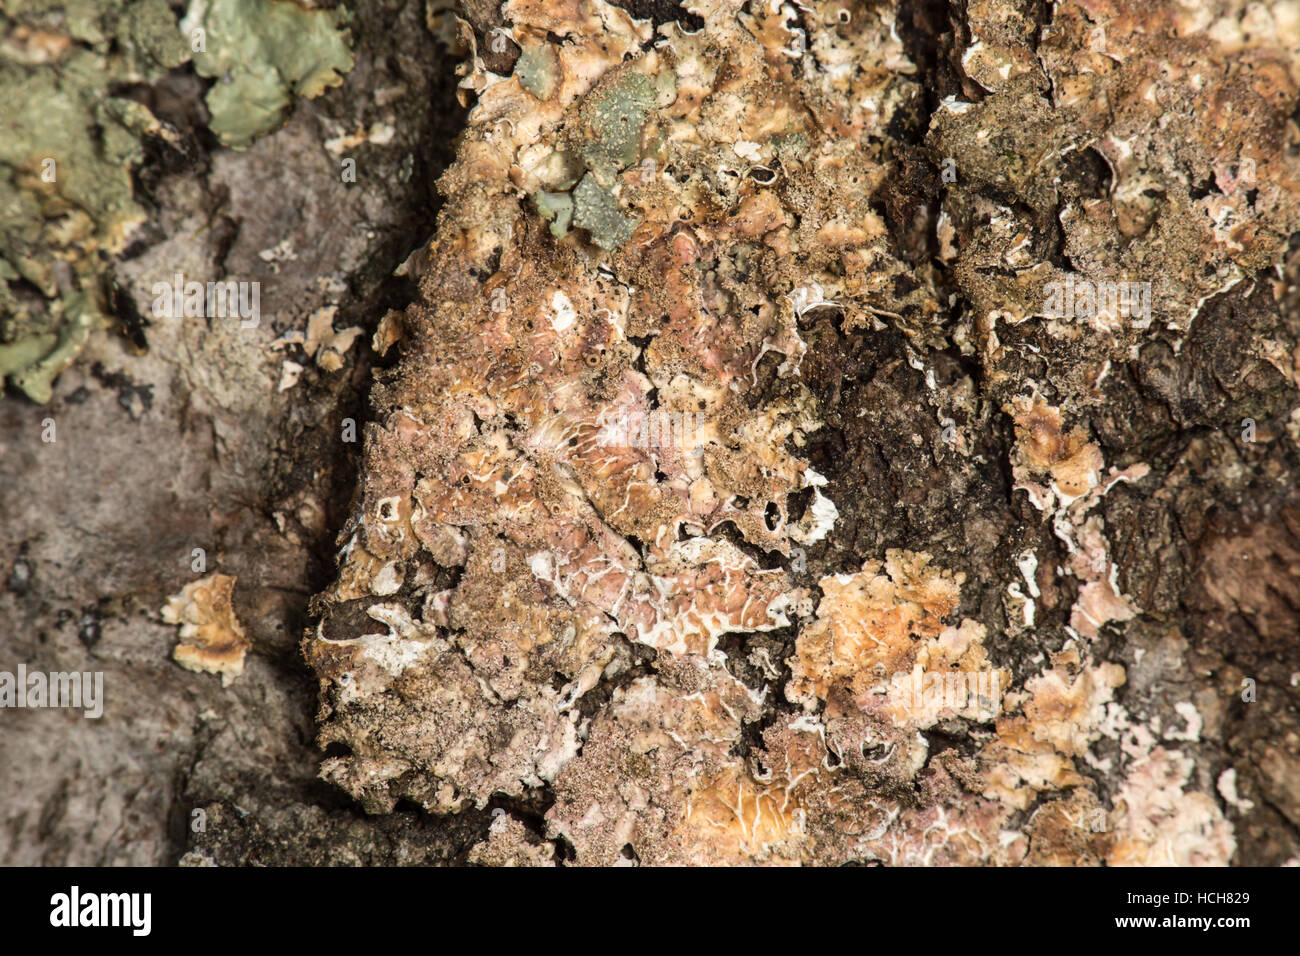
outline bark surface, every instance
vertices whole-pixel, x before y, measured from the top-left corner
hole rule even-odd
[[[1300,862],[1300,383],[1300,8],[1294,3],[745,3],[467,2],[457,11],[372,0],[351,9],[352,66],[337,89],[295,103],[281,128],[234,152],[214,139],[191,65],[134,91],[181,145],[144,156],[133,186],[148,222],[108,266],[120,312],[149,317],[154,282],[227,278],[262,282],[262,326],[156,315],[141,328],[147,351],[117,330],[96,330],[43,406],[15,396],[2,402],[0,669],[104,671],[107,693],[100,721],[58,710],[1,711],[0,760],[30,770],[0,782],[0,860],[7,863],[211,863],[1269,865]]]

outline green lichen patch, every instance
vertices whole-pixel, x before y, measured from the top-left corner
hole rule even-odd
[[[655,84],[650,78],[636,72],[627,72],[607,86],[588,97],[580,109],[578,129],[574,138],[574,149],[603,186],[611,186],[616,173],[635,163],[639,156],[641,133],[650,112],[655,106],[658,94]]]
[[[138,0],[126,8],[117,28],[114,41],[122,51],[131,72],[142,78],[152,78],[181,65],[189,59],[189,49],[166,0]]]
[[[172,135],[143,105],[109,92],[130,85],[155,83],[193,56],[199,74],[218,79],[208,96],[212,129],[223,142],[240,149],[282,122],[294,96],[314,97],[338,83],[353,63],[343,9],[307,10],[288,0],[193,0],[182,23],[166,0],[0,0],[0,187],[0,376],[38,402],[49,400],[52,378],[72,361],[105,313],[101,291],[110,260],[147,215],[133,195],[133,172],[144,160],[143,138]]]
[[[99,293],[108,257],[119,251],[146,213],[133,196],[132,172],[145,157],[141,137],[164,134],[161,125],[141,103],[108,95],[113,86],[154,81],[186,59],[188,53],[175,18],[164,0],[59,0],[0,0],[0,161],[0,376],[38,402],[48,401],[53,377],[75,358],[103,314]]]
[[[560,78],[559,64],[554,48],[547,44],[535,46],[526,46],[516,62],[514,72],[523,87],[539,99],[548,99],[554,91]]]
[[[11,383],[34,401],[43,404],[49,401],[52,396],[53,381],[61,371],[73,362],[86,344],[92,330],[103,322],[104,316],[93,293],[75,292],[63,296],[57,304],[56,312],[63,316],[57,338],[48,334],[37,335],[16,343],[15,356],[20,355],[25,347],[30,350],[25,363],[4,369],[5,361],[0,357],[0,370],[9,377]]]
[[[574,201],[572,195],[562,192],[539,192],[533,198],[539,214],[545,220],[550,223],[550,232],[557,238],[563,238],[570,230],[574,212]]]
[[[573,191],[574,209],[573,220],[575,225],[588,231],[596,244],[607,251],[615,249],[631,238],[638,221],[623,213],[613,192],[601,186],[593,174],[589,172]]]
[[[307,10],[288,0],[213,0],[209,4],[195,3],[182,25],[187,32],[203,29],[205,50],[193,53],[197,73],[219,80],[207,96],[212,131],[226,144],[238,149],[246,148],[255,138],[275,129],[286,117],[293,96],[313,98],[342,82],[342,75],[352,69],[353,61],[345,13],[341,8]]]
[[[571,224],[586,230],[597,245],[611,251],[630,238],[639,221],[622,213],[615,192],[618,174],[639,161],[645,151],[643,137],[652,140],[649,150],[659,156],[665,149],[662,133],[645,130],[652,110],[675,97],[676,75],[667,69],[653,78],[629,70],[598,86],[579,107],[577,121],[567,139],[567,149],[557,149],[547,160],[546,176],[540,177],[551,189],[537,192],[532,198],[539,214],[550,224],[550,232],[559,239],[568,234]],[[515,67],[523,85],[529,88],[536,65],[525,61],[528,50]],[[583,176],[571,195],[565,194],[574,180],[567,178],[575,165]]]

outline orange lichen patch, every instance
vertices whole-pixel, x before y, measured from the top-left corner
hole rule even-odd
[[[1138,610],[1131,600],[1117,590],[1113,573],[1114,567],[1103,532],[1103,521],[1099,515],[1091,515],[1085,521],[1078,536],[1077,549],[1070,559],[1069,568],[1081,582],[1078,595],[1071,612],[1071,626],[1083,637],[1091,639],[1097,637],[1102,626],[1111,621],[1127,621],[1136,616]]]
[[[843,747],[833,759],[828,744],[835,731],[807,714],[794,720],[780,719],[763,732],[764,747],[746,763],[751,775],[762,787],[775,788],[784,802],[796,807],[793,836],[781,849],[784,854],[797,852],[803,861],[831,864],[859,861],[870,855],[868,844],[888,830],[899,812],[899,804],[876,784],[888,782],[890,787],[909,784],[923,758],[924,742],[918,742],[922,753],[915,761],[886,759],[887,768],[878,764],[865,768],[858,747],[862,737],[847,725],[856,721],[859,733],[872,718],[860,714],[837,722]]]
[[[520,794],[526,786],[542,786],[578,751],[577,713],[566,708],[560,688],[527,686],[527,693],[521,693],[517,674],[499,658],[476,658],[486,666],[481,672],[470,662],[476,648],[461,649],[439,636],[437,628],[412,620],[399,604],[372,606],[368,615],[390,627],[390,632],[336,640],[321,632],[306,645],[308,660],[322,677],[322,714],[329,718],[318,739],[321,747],[344,741],[352,754],[323,761],[321,775],[352,793],[371,812],[389,812],[400,798],[412,799],[430,810],[453,812],[473,803],[483,807],[494,793]],[[530,652],[530,662],[550,675],[566,665],[558,661],[571,642],[562,637]],[[371,734],[367,730],[376,713],[405,725],[402,733]],[[559,649],[553,659],[533,660]]]
[[[1032,866],[1100,866],[1109,854],[1112,841],[1107,813],[1094,794],[1084,788],[1074,788],[1064,797],[1044,803],[1035,810],[1026,828],[1030,841],[1030,848],[1025,863]]]
[[[1068,437],[1065,457],[1053,464],[1051,468],[1051,473],[1059,490],[1067,497],[1076,497],[1085,493],[1097,484],[1099,473],[1104,463],[1100,449],[1094,444],[1086,442],[1086,437],[1081,430],[1074,430]]]
[[[816,718],[804,716],[794,720],[780,720],[763,731],[763,747],[742,764],[735,761],[713,775],[702,775],[693,785],[685,804],[683,823],[679,831],[685,860],[706,864],[815,862],[829,864],[877,858],[875,841],[888,832],[901,811],[897,802],[875,791],[859,773],[861,766],[853,759],[831,763],[823,727]],[[897,780],[909,779],[917,767],[913,766]]]
[[[1031,723],[1023,716],[997,721],[997,738],[982,749],[980,755],[986,797],[999,800],[1018,810],[1027,810],[1039,792],[1081,785],[1087,782],[1077,772],[1071,759],[1055,750],[1051,744],[1035,737]]]
[[[1113,194],[1121,223],[1136,222],[1128,232],[1147,241],[1153,203],[1136,188],[1170,161],[1136,127],[1147,117],[1177,105],[1197,122],[1178,122],[1180,159],[1208,161],[1224,189],[1176,211],[1180,220],[1190,212],[1211,212],[1200,225],[1208,254],[1228,252],[1239,262],[1255,258],[1277,239],[1277,218],[1293,200],[1287,194],[1286,157],[1276,115],[1295,99],[1296,77],[1287,74],[1297,52],[1294,13],[1281,3],[1273,9],[1291,14],[1274,25],[1264,4],[1251,4],[1252,16],[1242,19],[1243,4],[1188,5],[1172,2],[1135,7],[1108,0],[1066,5],[1042,38],[1041,55],[1052,73],[1070,81],[1061,88],[1060,102],[1079,111],[1081,120],[1095,129],[1109,123],[1112,139],[1099,147],[1116,172]],[[1150,37],[1168,29],[1171,19],[1180,26],[1164,43],[1153,45]],[[1210,269],[1201,289],[1186,290],[1194,295],[1228,271]],[[1150,230],[1153,234],[1182,228],[1181,222]],[[1122,110],[1100,106],[1100,100],[1121,101]],[[1229,207],[1231,216],[1213,215],[1215,208]],[[1249,173],[1243,176],[1238,164],[1249,158]],[[1261,195],[1245,199],[1251,188],[1260,188]],[[1203,76],[1219,77],[1216,83],[1201,82]]]
[[[995,94],[939,110],[932,142],[938,157],[959,157],[964,182],[1010,181],[1028,204],[1042,210],[1059,204],[1066,252],[1082,279],[1150,282],[1149,306],[1128,317],[1090,310],[1067,323],[1053,323],[1054,333],[1076,336],[1116,358],[1159,323],[1184,330],[1207,299],[1280,259],[1296,215],[1296,163],[1288,148],[1287,122],[1295,101],[1295,32],[1290,8],[1273,25],[1262,4],[1221,3],[1188,5],[1171,0],[1138,6],[1119,0],[1061,2],[1046,27],[1007,4],[973,4],[966,10],[971,39],[961,60],[968,75]],[[957,220],[981,222],[982,235],[961,251],[959,266],[979,314],[997,312],[1017,319],[1042,313],[1041,287],[980,273],[976,260],[1020,266],[1000,235],[996,220],[1024,225],[1029,217],[1002,209],[988,230],[988,211],[960,186],[946,204]],[[1077,198],[1062,188],[1061,172],[1077,149],[1090,146],[1106,159],[1113,178],[1106,196]],[[1205,266],[1184,277],[1161,265],[1173,261],[1195,261]],[[1218,187],[1203,192],[1194,185],[1208,180]],[[991,337],[990,365],[1000,364]],[[1171,31],[1171,21],[1190,25]]]
[[[187,585],[162,608],[162,618],[167,624],[180,624],[179,641],[173,652],[173,659],[185,669],[219,675],[224,686],[228,686],[242,674],[246,652],[251,646],[234,612],[232,597],[237,577],[215,573]]]
[[[334,589],[338,600],[348,601],[379,593],[383,590],[382,584],[377,591],[374,583],[388,564],[354,543],[347,550]]]
[[[1121,471],[1114,468],[1103,478],[1104,459],[1099,448],[1080,429],[1064,432],[1060,410],[1050,406],[1037,393],[1032,397],[1019,396],[1003,408],[1015,421],[1017,440],[1011,459],[1017,489],[1025,490],[1036,508],[1053,515],[1055,532],[1065,541],[1070,554],[1068,569],[1081,583],[1071,617],[1071,628],[1086,638],[1095,638],[1106,622],[1131,620],[1138,612],[1137,606],[1119,591],[1101,516],[1088,514],[1116,484],[1139,480],[1149,472],[1147,464],[1135,464]],[[1045,485],[1040,479],[1051,477]]]
[[[933,360],[953,347],[982,357],[992,399],[1015,419],[1013,469],[1063,547],[1033,541],[1043,574],[1020,569],[1048,627],[1060,628],[1062,573],[1080,584],[1070,624],[1085,641],[1138,612],[1119,589],[1097,503],[1115,482],[1141,478],[1145,465],[1107,476],[1074,399],[1102,400],[1104,376],[1141,343],[1139,322],[1043,320],[1042,289],[1059,273],[1041,255],[1039,216],[1063,223],[1077,277],[1145,280],[1152,263],[1201,254],[1225,270],[1151,299],[1157,316],[1177,323],[1270,245],[1268,221],[1238,222],[1241,170],[1213,169],[1223,195],[1170,197],[1166,156],[1144,150],[1158,112],[1178,124],[1182,105],[1229,113],[1203,89],[1164,103],[1209,54],[1184,40],[1169,68],[1181,78],[1141,88],[1129,46],[1170,46],[1139,12],[1121,10],[1120,47],[1087,49],[1088,20],[1071,1],[1047,29],[1022,9],[968,3],[967,76],[991,92],[978,103],[947,101],[934,113],[935,147],[955,146],[957,180],[944,179],[940,236],[969,308],[939,309],[949,290],[931,265],[905,266],[896,246],[926,220],[892,184],[910,177],[894,143],[922,98],[889,5],[808,3],[799,18],[737,2],[697,4],[704,31],[639,21],[604,0],[514,0],[501,27],[530,58],[504,79],[472,58],[462,91],[477,96],[454,164],[439,184],[447,198],[436,241],[414,258],[423,299],[402,317],[403,361],[378,382],[358,504],[341,540],[343,566],[306,653],[322,682],[322,742],[348,745],[323,771],[374,811],[405,797],[442,813],[547,786],[555,796],[545,821],[585,865],[788,862],[998,863],[1037,862],[1096,861],[1112,851],[1093,831],[1075,833],[1067,816],[1098,806],[1077,766],[1101,732],[1122,722],[1111,699],[1125,672],[1068,650],[1018,690],[996,663],[1033,645],[1034,618],[1004,637],[955,615],[965,577],[931,566],[929,554],[893,550],[856,573],[823,577],[816,617],[795,582],[805,566],[772,567],[834,531],[832,488],[809,464],[827,453],[815,432],[836,415],[821,363],[832,333],[900,334],[938,412],[960,388]],[[506,821],[476,852],[485,862],[532,858],[532,839]],[[1108,160],[1119,189],[1069,193],[1096,177],[1062,169],[1092,147]],[[938,700],[894,695],[895,675],[943,688]],[[1205,143],[1192,142],[1186,165],[1194,189],[1207,178]],[[1026,377],[1044,364],[1053,377],[1052,407]],[[602,117],[614,102],[633,130],[611,137]],[[1277,156],[1258,199],[1276,211]],[[991,565],[981,599],[1017,576]],[[1276,98],[1275,63],[1258,62],[1256,80]],[[936,747],[945,735],[965,733],[982,749]],[[1172,207],[1142,233],[1153,195]],[[352,636],[367,613],[390,633]],[[1224,585],[1243,608],[1254,596],[1232,580]],[[1012,210],[989,198],[1010,191],[1025,199]],[[785,637],[760,632],[797,627],[793,656]],[[345,605],[386,592],[392,604]],[[833,540],[826,565],[854,543]],[[1050,58],[1032,48],[1046,30]]]
[[[1179,753],[1158,747],[1133,765],[1114,802],[1114,842],[1106,861],[1113,866],[1226,866],[1237,848],[1231,826],[1224,818],[1216,801],[1204,793],[1183,790],[1192,772],[1193,760]]]
[[[733,766],[707,781],[687,798],[683,825],[689,832],[685,840],[699,856],[698,862],[712,865],[770,859],[776,857],[795,863],[797,856],[791,859],[794,846],[806,835],[806,811],[792,800],[790,794],[780,787],[762,785],[753,780],[744,768]]]
[[[894,673],[911,670],[919,641],[937,639],[944,630],[943,619],[956,608],[963,574],[929,568],[930,555],[890,549],[884,563],[869,560],[857,574],[828,576],[818,582],[823,594],[814,623],[802,631],[798,639],[788,696],[809,706],[815,698],[827,699],[834,685],[848,685],[855,697],[864,698],[878,681]]]
[[[1040,792],[1082,785],[1086,781],[1077,773],[1072,758],[1083,755],[1091,742],[1097,739],[1114,689],[1126,681],[1123,667],[1106,661],[1090,668],[1084,664],[1077,649],[1071,646],[1053,658],[1053,666],[1027,683],[1022,716],[1009,716],[997,721],[997,737],[980,751],[980,763],[985,785],[984,796],[1000,799],[1016,809],[1025,810]]]
[[[753,239],[760,237],[779,227],[789,225],[788,216],[783,210],[777,198],[769,191],[748,195],[741,201],[738,214],[732,221],[731,227],[736,236]]]
[[[314,665],[328,667],[337,674],[347,674],[338,701],[344,705],[360,694],[383,693],[410,668],[426,661],[431,652],[446,648],[445,643],[438,641],[435,628],[413,620],[410,615],[398,602],[374,604],[366,610],[367,622],[361,626],[367,632],[354,637],[335,637],[334,621],[326,620],[317,624],[318,641],[310,644],[309,661]]]
[[[621,626],[637,641],[674,653],[708,653],[719,636],[730,631],[766,631],[789,624],[786,610],[792,598],[787,577],[782,571],[761,571],[754,560],[726,541],[694,540],[677,544],[666,560],[652,564],[655,574],[636,574],[616,614]]]
[[[1015,467],[1018,481],[1037,475],[1050,474],[1058,490],[1067,500],[1080,497],[1096,486],[1104,462],[1099,447],[1089,442],[1083,429],[1074,429],[1067,434],[1063,430],[1060,410],[1048,405],[1040,395],[1031,398],[1018,396],[1005,411],[1013,416],[1017,438]]]
[[[912,671],[892,674],[885,701],[879,710],[890,718],[896,726],[929,727],[941,720],[957,717],[983,722],[995,717],[1001,708],[1002,695],[1010,680],[1010,670],[991,668],[983,643],[987,631],[983,625],[968,618],[958,627],[948,627],[934,639],[923,642],[917,647]]]
[[[529,675],[561,673],[574,679],[574,685],[566,688],[570,703],[591,688],[614,653],[613,623],[599,607],[585,601],[571,602],[556,596],[546,584],[534,578],[523,550],[506,541],[493,546],[476,548],[465,567],[459,586],[448,595],[448,625],[454,630],[453,641],[481,677],[503,700],[512,701],[529,690]]]
[[[1109,662],[1079,669],[1071,676],[1072,669],[1063,658],[1074,657],[1077,661],[1077,654],[1071,650],[1056,656],[1055,666],[1026,682],[1026,691],[1031,695],[1023,709],[1035,737],[1048,743],[1064,754],[1078,757],[1085,752],[1089,743],[1097,737],[1098,727],[1104,717],[1106,703],[1112,699],[1114,689],[1125,684],[1126,676],[1123,666]]]
[[[581,756],[564,767],[555,783],[561,797],[547,815],[550,832],[567,838],[587,865],[611,865],[627,858],[627,849],[645,864],[739,862],[740,844],[728,841],[729,829],[705,828],[722,842],[700,842],[702,831],[689,824],[691,794],[728,779],[738,786],[746,807],[759,807],[749,835],[778,833],[780,816],[768,800],[756,800],[762,788],[744,783],[743,763],[730,752],[741,736],[741,721],[757,717],[760,703],[743,685],[694,656],[668,660],[657,678],[641,678],[614,693],[610,706],[592,721]],[[726,820],[725,807],[698,799],[698,822]]]
[[[964,794],[931,806],[901,810],[883,835],[862,845],[866,856],[892,866],[932,866],[1015,865],[1023,859],[1029,843],[1022,833],[1006,830],[1007,812],[999,803]]]
[[[1089,513],[1109,491],[1121,483],[1138,481],[1151,471],[1146,464],[1136,464],[1122,470],[1111,468],[1109,474],[1086,494],[1061,506],[1053,516],[1054,530],[1065,543],[1070,554],[1066,569],[1080,581],[1080,589],[1071,613],[1071,627],[1084,638],[1095,639],[1104,625],[1111,621],[1125,622],[1140,612],[1133,600],[1120,592],[1117,582],[1117,568],[1109,553],[1109,546],[1104,534],[1104,522],[1101,516]]]

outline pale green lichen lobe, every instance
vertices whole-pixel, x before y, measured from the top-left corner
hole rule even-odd
[[[189,33],[202,28],[205,49],[193,53],[197,73],[219,80],[207,96],[212,129],[226,145],[244,149],[257,137],[273,130],[285,119],[293,96],[315,98],[329,88],[341,84],[343,74],[351,70],[354,62],[343,8],[307,10],[287,0],[213,0],[209,3],[195,2],[181,26]]]
[[[638,221],[622,213],[614,193],[599,184],[593,173],[588,173],[573,191],[574,205],[573,222],[590,233],[593,241],[603,249],[613,250],[631,238]]]

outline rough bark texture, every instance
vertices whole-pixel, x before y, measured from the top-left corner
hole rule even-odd
[[[284,127],[235,153],[212,140],[189,67],[135,92],[186,146],[145,158],[134,188],[151,215],[142,235],[110,264],[114,284],[147,315],[151,286],[175,274],[263,281],[263,326],[154,318],[144,356],[102,331],[56,380],[50,405],[4,401],[3,668],[105,671],[108,705],[98,722],[58,710],[1,712],[0,759],[31,771],[0,782],[4,862],[633,864],[702,863],[1139,865],[1300,863],[1300,248],[1299,7],[1294,3],[754,3],[465,2],[459,14],[375,0],[352,10],[353,66],[339,89],[296,104]],[[357,182],[340,182],[339,161],[356,157]]]

